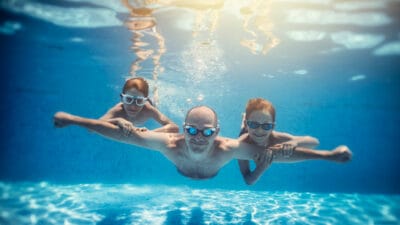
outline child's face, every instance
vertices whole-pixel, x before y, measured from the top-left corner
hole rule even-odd
[[[268,143],[268,139],[273,130],[274,124],[273,118],[269,112],[265,110],[257,110],[252,112],[251,112],[246,120],[246,125],[250,137],[256,144],[260,146],[264,146]]]
[[[124,107],[124,109],[128,116],[135,117],[142,109],[147,99],[147,98],[144,97],[143,93],[139,91],[135,88],[132,88],[128,90],[123,94],[121,99]]]

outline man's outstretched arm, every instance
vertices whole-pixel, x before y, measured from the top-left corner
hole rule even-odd
[[[135,127],[128,121],[125,123],[123,123],[124,127],[121,127],[121,119],[113,122],[104,121],[104,120],[91,119],[78,116],[63,112],[57,112],[54,116],[54,125],[59,128],[65,127],[71,125],[75,125],[83,127],[88,129],[105,137],[116,141],[140,146],[154,150],[162,151],[166,149],[165,145],[168,135],[163,133],[159,133],[148,131],[140,131],[140,129]]]
[[[57,112],[54,116],[54,125],[58,128],[62,128],[67,126],[74,125],[80,126],[86,128],[103,136],[115,140],[119,141],[123,141],[123,131],[118,126],[103,120],[91,119],[78,116],[74,115],[64,112]]]

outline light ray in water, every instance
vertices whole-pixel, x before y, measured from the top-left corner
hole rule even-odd
[[[154,9],[150,8],[151,5],[146,3],[133,5],[127,0],[122,0],[123,5],[130,10],[130,16],[124,23],[127,28],[132,32],[133,36],[131,40],[132,42],[131,50],[135,52],[136,58],[132,63],[130,71],[130,75],[134,77],[139,76],[149,79],[141,70],[143,69],[142,65],[147,59],[152,59],[153,65],[151,75],[153,90],[153,105],[159,105],[158,81],[158,77],[164,70],[160,62],[162,55],[166,52],[165,41],[163,36],[158,32],[156,19],[153,15]],[[155,39],[156,45],[149,43],[153,40],[149,40],[149,38]]]
[[[241,15],[243,19],[243,29],[250,37],[241,40],[240,44],[245,47],[249,49],[253,54],[267,54],[270,50],[278,45],[280,41],[277,37],[272,31],[274,27],[274,23],[270,16],[270,12],[272,9],[270,0],[257,0],[253,1],[249,1],[247,5],[242,7],[240,10]]]

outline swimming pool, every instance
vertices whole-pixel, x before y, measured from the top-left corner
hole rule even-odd
[[[308,224],[399,224],[399,165],[400,155],[397,151],[399,113],[399,34],[398,1],[356,1],[346,2],[330,0],[276,1],[179,1],[129,2],[141,16],[133,16],[122,2],[88,1],[51,2],[47,1],[1,1],[0,44],[3,54],[1,64],[3,73],[1,110],[4,120],[2,128],[0,179],[0,224]],[[316,161],[288,164],[273,164],[255,185],[249,187],[244,183],[235,160],[224,167],[215,178],[203,181],[191,180],[180,175],[172,164],[158,153],[108,140],[78,127],[55,130],[51,115],[60,110],[96,119],[118,101],[123,81],[132,74],[143,76],[150,82],[151,94],[159,109],[180,125],[187,110],[196,105],[208,105],[217,111],[221,128],[221,135],[234,138],[238,135],[243,111],[248,99],[260,96],[271,101],[277,110],[277,130],[299,135],[310,135],[319,138],[321,149],[331,149],[341,144],[347,144],[354,153],[352,162],[345,164]],[[147,127],[155,127],[156,123],[147,123]]]

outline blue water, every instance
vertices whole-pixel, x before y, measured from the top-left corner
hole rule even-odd
[[[16,186],[0,183],[0,189],[3,195],[0,208],[2,212],[0,222],[14,224],[159,224],[173,225],[180,224],[324,224],[398,224],[400,209],[399,204],[400,196],[372,195],[336,193],[323,194],[304,192],[255,192],[247,190],[197,189],[184,186],[138,185],[126,184],[114,185],[104,184],[54,185],[43,182],[37,184],[27,183],[20,183]]]
[[[399,224],[400,169],[398,148],[400,116],[400,56],[399,1],[337,1],[333,0],[269,1],[203,1],[177,2],[155,1],[148,5],[130,0],[132,6],[149,8],[154,11],[141,21],[155,20],[157,25],[143,30],[129,30],[123,23],[129,19],[129,10],[119,1],[8,1],[0,1],[0,39],[2,76],[0,109],[2,118],[0,150],[0,224]],[[213,107],[219,115],[221,135],[234,138],[239,132],[242,113],[248,98],[263,97],[273,102],[277,111],[277,130],[299,135],[312,135],[320,140],[320,149],[331,149],[341,144],[347,144],[353,152],[353,160],[348,164],[314,161],[291,164],[273,164],[254,186],[246,186],[234,160],[224,167],[215,178],[203,181],[194,181],[179,175],[172,164],[158,153],[108,140],[78,127],[55,129],[52,123],[52,115],[60,110],[92,118],[99,117],[118,101],[123,82],[133,73],[144,77],[150,82],[151,94],[159,109],[178,124],[182,123],[185,112],[194,105],[204,104]],[[145,125],[152,128],[157,126],[153,121]]]

